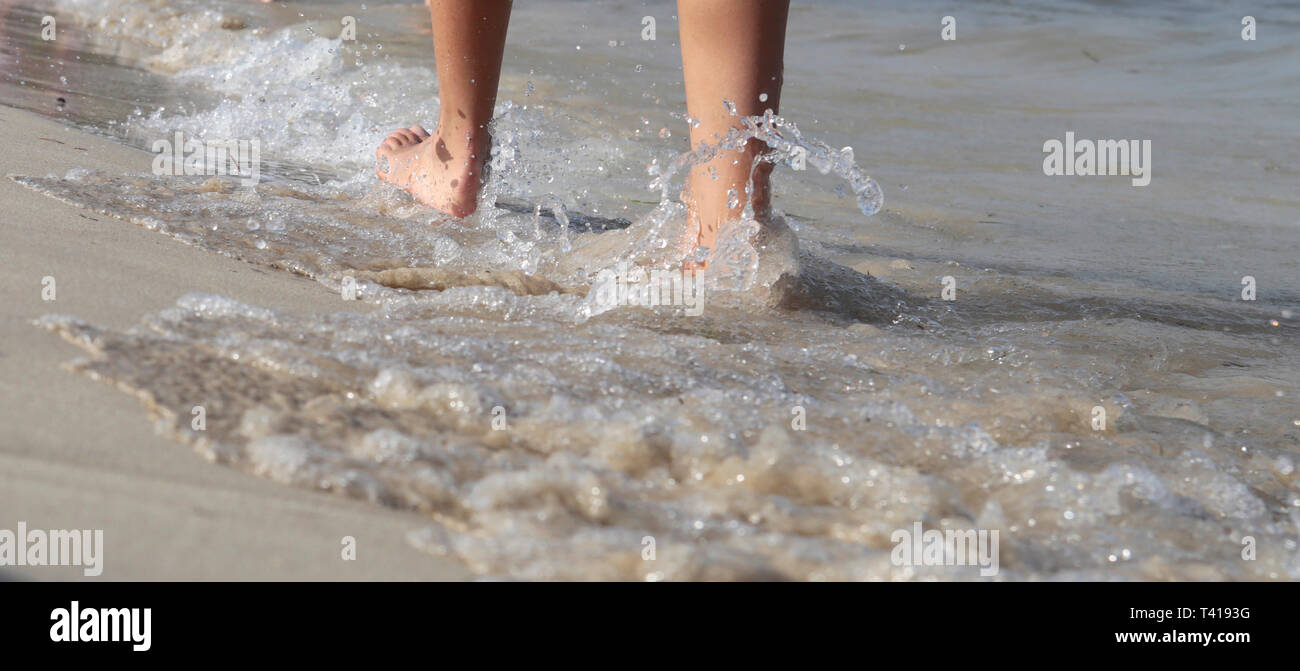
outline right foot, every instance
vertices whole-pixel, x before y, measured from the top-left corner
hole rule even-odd
[[[748,199],[744,189],[750,180],[750,167],[759,151],[752,147],[745,151],[726,152],[711,161],[692,167],[683,197],[688,209],[685,237],[682,244],[686,267],[701,270],[707,267],[717,244],[717,235],[723,224],[740,219]],[[770,175],[774,165],[764,162],[754,168],[752,176],[753,210],[755,220],[764,226],[770,215]],[[701,262],[694,257],[699,246],[708,249],[708,258]]]
[[[398,129],[387,137],[377,150],[377,174],[379,178],[407,191],[419,202],[455,217],[465,217],[474,212],[477,206],[477,196],[484,183],[483,172],[490,144],[490,137],[477,142],[475,138],[466,137],[457,142],[448,142],[441,132],[433,136],[417,124],[408,129]]]

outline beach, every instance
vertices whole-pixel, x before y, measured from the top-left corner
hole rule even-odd
[[[96,580],[399,580],[464,578],[465,570],[419,552],[404,541],[405,534],[425,523],[419,516],[279,486],[218,467],[155,433],[134,399],[106,385],[60,369],[78,351],[32,325],[39,316],[53,312],[85,314],[105,324],[127,325],[137,316],[190,291],[217,291],[289,310],[323,309],[333,304],[315,283],[283,274],[267,273],[230,259],[209,254],[130,225],[64,206],[5,179],[0,185],[4,209],[0,216],[0,261],[5,269],[0,366],[4,402],[0,413],[0,506],[10,530],[20,520],[32,528],[104,530],[104,572]],[[116,172],[146,172],[152,156],[11,108],[0,109],[0,142],[10,149],[0,160],[0,172],[48,173],[89,166]],[[7,580],[87,580],[80,566],[9,566],[0,573]],[[56,301],[42,302],[40,277],[56,277]],[[341,538],[357,538],[357,560],[341,560]]]
[[[678,197],[691,157],[672,2],[517,3],[495,112],[490,176],[475,214],[458,220],[429,209],[374,176],[374,149],[392,128],[432,123],[439,111],[427,12],[418,4],[64,1],[5,5],[0,87],[3,304],[0,528],[103,529],[106,579],[1039,581],[1300,580],[1300,279],[1295,106],[1300,100],[1300,14],[1286,1],[1262,4],[1259,40],[1242,39],[1242,16],[1218,3],[975,2],[957,11],[937,2],[796,3],[791,12],[781,113],[744,119],[738,135],[773,147],[775,222],[755,245],[753,212],[721,230],[715,263],[696,285],[673,284],[685,208]],[[0,576],[36,580],[86,577],[74,567],[5,567]],[[47,10],[63,28],[57,41],[38,37]],[[235,153],[182,156],[188,143]],[[655,40],[642,34],[645,17],[658,19]]]

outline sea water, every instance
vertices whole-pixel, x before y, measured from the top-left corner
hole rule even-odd
[[[724,232],[699,315],[678,306],[599,305],[593,279],[606,268],[671,268],[684,210],[676,200],[689,146],[672,3],[516,3],[497,111],[491,179],[480,213],[458,222],[422,207],[374,178],[374,148],[392,128],[436,123],[438,103],[427,14],[422,4],[61,1],[8,14],[1,86],[6,100],[144,148],[177,132],[209,141],[259,140],[265,179],[249,188],[230,177],[94,173],[13,176],[29,188],[237,259],[313,278],[341,300],[332,314],[286,314],[216,295],[190,294],[119,331],[56,314],[39,323],[87,350],[71,368],[138,394],[163,430],[210,459],[275,481],[423,512],[431,519],[409,541],[486,576],[534,579],[979,579],[979,567],[903,565],[891,560],[900,528],[998,530],[1000,579],[1300,579],[1300,360],[1296,106],[1300,84],[1300,10],[1282,1],[1253,6],[1260,37],[1241,40],[1241,13],[1216,3],[930,3],[794,3],[780,118],[752,119],[746,132],[778,146],[774,233],[753,244],[747,220]],[[1151,140],[1151,184],[1135,188],[1127,178],[1043,175],[1043,143],[1064,136]],[[52,11],[70,39],[44,49],[29,28]],[[657,18],[656,40],[641,40],[644,16]],[[945,15],[955,18],[956,40],[942,40]],[[356,40],[339,38],[347,17],[355,20]],[[204,431],[191,424],[193,406],[204,407]],[[796,151],[806,152],[809,170],[794,170]]]

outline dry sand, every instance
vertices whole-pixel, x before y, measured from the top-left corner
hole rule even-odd
[[[130,395],[58,367],[82,353],[30,322],[44,314],[65,312],[96,324],[122,328],[137,322],[141,315],[166,308],[187,291],[211,292],[281,310],[337,311],[338,299],[316,283],[208,253],[126,222],[90,213],[52,200],[5,178],[0,180],[0,440],[0,529],[14,529],[21,520],[31,529],[103,529],[105,547],[102,580],[329,579],[463,579],[469,576],[460,565],[416,551],[405,542],[405,533],[428,524],[420,515],[393,511],[329,495],[289,488],[206,462],[183,445],[156,436],[143,408]],[[18,109],[0,108],[0,174],[60,175],[77,166],[118,174],[148,172],[151,155],[80,132]],[[80,567],[0,567],[0,578],[26,580],[83,579]],[[57,301],[43,302],[40,283],[46,275],[57,280]],[[343,536],[357,539],[357,560],[345,562],[340,555]]]

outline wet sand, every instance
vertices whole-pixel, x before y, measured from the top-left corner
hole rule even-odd
[[[214,292],[287,311],[338,309],[338,300],[317,283],[282,273],[272,273],[171,240],[124,221],[95,215],[51,200],[4,178],[0,183],[0,269],[0,450],[0,528],[12,529],[22,520],[31,528],[103,529],[105,546],[103,580],[128,579],[186,580],[337,579],[463,579],[466,570],[418,551],[404,541],[407,532],[428,525],[422,516],[287,487],[209,464],[188,449],[156,434],[135,399],[59,367],[81,352],[30,323],[49,313],[72,313],[118,327],[128,326],[142,313],[166,307],[188,291]],[[149,170],[148,154],[64,127],[24,111],[0,107],[0,174],[62,174],[74,167],[96,168],[116,174]],[[81,567],[2,567],[0,579],[82,580]],[[341,538],[350,535],[357,539],[357,560],[341,560]],[[57,295],[53,303],[41,300],[42,277],[55,277]]]

